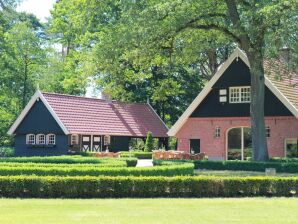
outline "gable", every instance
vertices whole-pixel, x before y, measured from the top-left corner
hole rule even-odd
[[[33,105],[21,122],[18,126],[15,132],[17,134],[26,134],[31,133],[36,134],[41,133],[48,134],[46,133],[64,134],[63,130],[61,128],[57,122],[49,111],[41,100],[37,100]]]
[[[240,59],[234,59],[230,66],[228,67],[222,75],[212,87],[212,89],[209,93],[191,115],[190,117],[250,117],[250,103],[229,103],[229,98],[226,103],[221,103],[219,100],[219,93],[220,89],[227,89],[227,99],[229,95],[229,87],[250,86],[251,84],[249,67]],[[292,114],[276,96],[265,86],[265,101],[264,105],[265,111],[265,116],[292,116]]]
[[[222,80],[221,78],[224,73],[229,70],[232,63],[236,60],[236,61],[240,59],[247,65],[247,69],[249,69],[250,65],[247,57],[243,51],[237,48],[229,57],[222,66],[220,66],[216,73],[203,89],[197,96],[177,121],[168,132],[168,136],[175,136],[176,134],[185,123],[188,119],[198,107],[198,106],[204,102],[208,102],[204,100],[209,94],[211,92],[217,88],[220,88],[226,81],[219,82],[218,86],[215,85],[218,80]],[[288,113],[289,110],[297,119],[298,117],[298,107],[296,108],[293,102],[297,102],[298,106],[298,100],[293,100],[292,98],[296,99],[298,95],[289,94],[285,94],[279,90],[277,85],[268,78],[265,73],[265,83],[266,89],[270,90],[269,94],[273,94],[275,98],[273,99],[278,99],[278,102],[282,102],[283,106],[285,106],[280,109],[284,111],[280,113]],[[267,107],[272,111],[278,109],[274,107]],[[286,108],[288,111],[285,112],[284,109]],[[232,76],[230,78],[234,80]],[[245,77],[246,80],[249,77]],[[270,101],[267,101],[272,105]],[[217,110],[215,107],[213,110]],[[298,87],[297,92],[298,94]]]

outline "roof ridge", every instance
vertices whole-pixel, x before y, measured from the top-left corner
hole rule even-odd
[[[41,94],[49,94],[53,95],[62,96],[78,98],[85,99],[96,100],[105,102],[109,102],[107,100],[91,97],[83,96],[79,96],[67,94],[60,93],[46,92],[42,91]],[[142,104],[147,105],[147,103],[143,102],[125,102],[117,100],[111,100],[112,103],[129,104]]]

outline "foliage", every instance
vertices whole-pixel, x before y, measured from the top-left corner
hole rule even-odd
[[[81,198],[134,197],[142,198],[161,197],[241,197],[264,196],[294,196],[298,190],[298,178],[294,177],[285,178],[269,177],[231,177],[227,178],[211,177],[50,177],[28,176],[2,176],[0,179],[0,197],[13,197],[56,198],[60,197],[67,198]]]
[[[121,158],[136,157],[134,158],[141,159],[152,159],[152,152],[132,151],[126,152],[128,151],[121,151]]]
[[[152,134],[153,133],[149,131],[147,134],[146,142],[145,143],[144,150],[145,152],[149,152],[153,150],[154,148],[154,140]]]
[[[10,157],[14,156],[14,148],[6,147],[0,147],[0,157]]]
[[[29,165],[15,166],[16,167],[6,165],[2,166],[0,165],[0,176],[30,175],[45,176],[172,176],[189,175],[193,175],[194,164],[181,164],[174,166],[163,166],[146,168],[124,167],[92,166],[87,167],[79,166],[72,166],[68,167],[58,166],[45,166],[45,167],[28,164]],[[136,166],[135,160],[130,159],[126,160],[128,166]]]
[[[131,138],[129,142],[129,150],[138,151],[143,151],[144,149],[144,143],[143,139],[137,138]]]

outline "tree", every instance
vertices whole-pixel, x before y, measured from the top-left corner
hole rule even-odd
[[[154,146],[154,140],[152,134],[153,133],[149,131],[147,134],[146,142],[145,143],[144,150],[145,152],[149,152],[153,150]]]

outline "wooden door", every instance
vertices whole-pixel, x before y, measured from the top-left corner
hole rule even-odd
[[[92,151],[99,151],[97,152],[101,151],[101,136],[97,135],[94,135],[93,138]]]
[[[82,150],[85,151],[90,151],[91,149],[91,135],[82,135]]]
[[[200,139],[190,139],[190,153],[195,154],[200,153]]]

